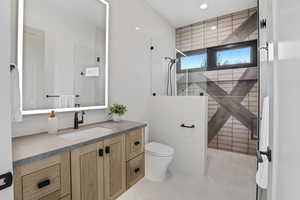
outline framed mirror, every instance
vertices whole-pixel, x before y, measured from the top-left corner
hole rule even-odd
[[[20,88],[21,106],[22,114],[26,115],[48,113],[52,110],[59,112],[99,109],[106,109],[108,104],[108,76],[109,16],[109,3],[103,0],[19,0],[18,17],[18,63]]]

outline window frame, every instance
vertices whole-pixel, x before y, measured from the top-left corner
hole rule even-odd
[[[230,69],[242,68],[257,67],[257,40],[251,40],[253,41],[249,41],[231,44],[224,45],[211,48],[209,48],[207,49],[208,53],[207,52],[208,58],[207,56],[208,59],[207,64],[208,62],[208,66],[207,70],[209,71],[213,70]],[[251,61],[250,63],[246,63],[226,65],[218,66],[217,63],[217,52],[227,50],[232,50],[237,49],[246,48],[249,47],[251,48],[251,53],[250,58],[251,56]]]
[[[242,68],[257,67],[257,40],[252,40],[250,41],[242,42],[224,45],[213,47],[202,49],[194,50],[183,52],[186,56],[190,56],[202,54],[206,54],[207,58],[207,63],[206,67],[200,68],[188,69],[182,70],[181,67],[181,57],[185,57],[181,54],[177,52],[177,57],[178,61],[176,66],[177,70],[177,73],[195,72],[202,71],[210,71],[228,69],[235,69]],[[243,64],[225,65],[221,66],[217,66],[217,53],[218,51],[227,50],[231,50],[236,49],[245,48],[250,46],[251,50],[251,63]]]
[[[184,57],[186,57],[181,54],[182,53],[177,53],[177,57],[178,61],[176,65],[177,71],[177,73],[194,72],[201,71],[205,71],[207,70],[207,66],[208,66],[206,62],[206,67],[199,68],[187,69],[181,69],[181,58]],[[206,60],[208,61],[207,49],[199,49],[197,50],[187,51],[183,53],[187,56],[191,56],[203,54],[206,54]]]

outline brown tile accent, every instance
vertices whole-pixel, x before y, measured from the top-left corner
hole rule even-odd
[[[176,29],[176,48],[182,51],[188,51],[192,50],[199,49],[221,45],[230,43],[238,41],[244,41],[253,40],[258,38],[258,34],[256,28],[256,21],[254,21],[255,15],[257,15],[256,8],[249,9],[211,19],[186,26]],[[212,26],[216,26],[215,30],[210,29]]]

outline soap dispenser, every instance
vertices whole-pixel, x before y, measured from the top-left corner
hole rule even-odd
[[[58,121],[56,115],[54,111],[51,111],[51,112],[48,118],[48,133],[50,134],[54,134],[58,133]]]

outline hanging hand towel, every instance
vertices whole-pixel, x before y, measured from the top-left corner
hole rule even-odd
[[[13,122],[18,122],[22,121],[21,107],[20,104],[20,93],[19,76],[19,72],[17,67],[13,67],[15,68],[11,69],[11,85],[10,83],[11,89],[11,117]]]
[[[262,151],[266,152],[269,145],[269,97],[265,97],[264,100],[263,104],[262,119],[260,135],[259,150]],[[262,163],[259,163],[258,170],[256,176],[256,182],[258,186],[264,189],[267,189],[268,185],[268,167],[269,163],[268,159],[266,155],[262,155],[263,161]]]

